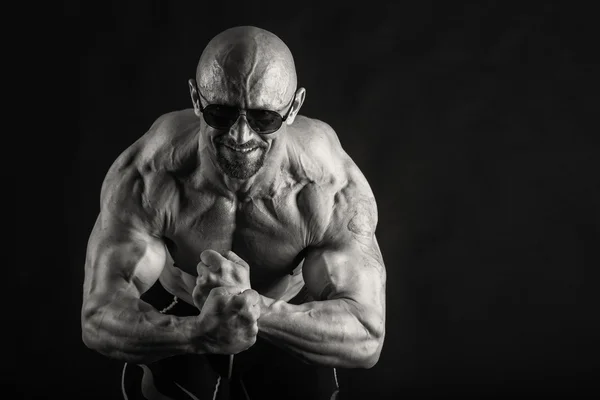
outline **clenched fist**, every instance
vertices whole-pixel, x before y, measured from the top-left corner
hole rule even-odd
[[[218,287],[211,290],[208,296],[199,316],[198,334],[196,338],[198,353],[223,354],[236,354],[249,348],[255,343],[258,330],[257,322],[260,315],[260,295],[250,288],[242,292],[237,288],[227,287]]]
[[[201,260],[197,266],[197,270],[198,276],[196,280],[196,286],[193,291],[192,296],[195,304],[201,311],[211,290],[218,287],[235,287],[240,292],[250,288],[249,265],[232,251],[227,252],[224,256],[213,250],[205,250],[200,255]]]

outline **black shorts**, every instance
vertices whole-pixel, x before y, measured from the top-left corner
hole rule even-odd
[[[124,364],[122,378],[122,389],[124,398],[128,400],[147,399],[180,400],[226,400],[253,400],[274,398],[324,400],[340,399],[336,369],[307,364],[278,347],[258,338],[256,343],[249,349],[234,356],[231,379],[228,378],[230,356],[224,355],[184,355],[169,357],[147,365]],[[158,282],[141,297],[160,311],[172,303],[174,296],[169,293]],[[190,316],[200,314],[197,308],[180,300],[166,313],[181,316]],[[305,288],[289,303],[299,304],[306,300]]]

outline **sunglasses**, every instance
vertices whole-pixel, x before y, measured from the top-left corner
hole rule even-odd
[[[269,110],[257,109],[248,109],[244,110],[232,106],[213,104],[209,104],[204,108],[200,102],[200,109],[207,124],[212,127],[219,130],[229,130],[237,121],[240,115],[244,114],[252,130],[259,134],[270,134],[278,130],[289,115],[292,109],[291,105],[295,99],[295,95],[287,106],[291,106],[283,117],[277,112]],[[206,100],[198,91],[199,96]]]

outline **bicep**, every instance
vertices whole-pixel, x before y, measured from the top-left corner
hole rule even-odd
[[[367,240],[360,241],[352,240],[340,246],[323,247],[308,252],[303,267],[303,275],[307,288],[313,297],[319,300],[329,300],[339,298],[351,300],[358,304],[380,308],[384,308],[386,272],[375,236]]]
[[[84,303],[90,296],[99,297],[105,300],[112,297],[117,293],[124,291],[138,297],[155,283],[163,269],[166,259],[166,252],[164,244],[157,233],[161,231],[160,214],[152,207],[148,207],[147,191],[145,179],[136,167],[136,149],[132,148],[124,152],[111,167],[103,183],[101,193],[101,209],[88,241],[85,266]]]
[[[370,321],[376,326],[385,320],[385,298],[386,272],[382,255],[375,234],[378,217],[376,203],[365,180],[359,176],[360,179],[355,180],[338,193],[332,215],[323,238],[316,247],[307,252],[303,268],[303,274],[306,285],[312,296],[319,300],[343,299],[361,314],[363,321]]]
[[[134,296],[138,297],[152,286],[158,279],[164,267],[166,259],[166,252],[163,242],[137,226],[131,226],[101,211],[92,231],[88,244],[85,269],[84,294],[84,303],[92,297],[101,298],[105,301],[120,292],[124,291]]]

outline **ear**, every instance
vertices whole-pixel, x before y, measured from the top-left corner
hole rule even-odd
[[[302,87],[297,90],[295,95],[295,99],[292,105],[292,109],[286,120],[287,125],[291,125],[295,119],[295,118],[304,102],[305,98],[306,92],[305,88]]]
[[[200,100],[195,79],[190,79],[189,78],[188,83],[191,99],[192,101],[195,114],[199,117],[201,117],[202,112],[201,111]]]

